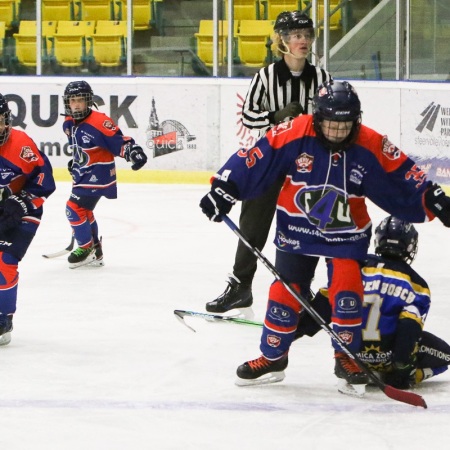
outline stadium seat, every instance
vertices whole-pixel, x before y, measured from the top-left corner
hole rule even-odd
[[[53,38],[53,58],[56,63],[63,67],[82,67],[87,60],[90,49],[87,45],[87,38],[93,35],[95,28],[95,21],[59,21],[56,32]]]
[[[268,60],[270,49],[267,45],[271,40],[273,33],[274,20],[240,20],[239,29],[237,36],[237,55],[241,64],[252,67],[259,67],[264,65]]]
[[[330,16],[329,21],[329,26],[330,30],[337,30],[341,29],[342,11],[340,7],[334,14]],[[324,5],[323,0],[318,3],[318,21],[323,23],[319,28],[321,30],[323,29],[324,11]],[[337,1],[330,1],[330,13],[338,6],[339,2]]]
[[[234,20],[257,20],[261,18],[263,13],[263,8],[259,0],[233,0]],[[228,16],[228,0],[225,0],[224,4],[225,14],[226,19]]]
[[[6,30],[9,30],[18,25],[19,21],[20,0],[0,0],[0,21],[4,22]]]
[[[80,0],[80,8],[81,10],[79,18],[84,21],[111,20],[114,20],[114,13],[113,4],[112,0]]]
[[[3,60],[3,52],[5,36],[6,29],[5,24],[5,22],[0,22],[0,59]]]
[[[153,6],[151,0],[133,0],[133,29],[137,31],[144,30],[150,30],[153,18]],[[115,18],[120,21],[127,20],[127,0],[119,0],[115,1],[116,7]]]
[[[92,42],[92,56],[96,64],[102,67],[117,67],[123,64],[126,60],[126,45],[127,25],[127,21],[98,21],[95,32],[90,39]]]
[[[199,30],[196,34],[195,32],[197,57],[207,66],[211,67],[213,64],[213,28],[214,24],[212,20],[200,20]],[[227,46],[226,45],[228,37],[228,21],[219,21],[219,41],[218,46],[219,64],[223,64],[226,62],[227,50],[226,52]],[[234,35],[236,37],[239,25],[239,21],[234,21]]]
[[[42,20],[47,21],[55,21],[64,20],[69,21],[75,19],[75,15],[74,2],[71,0],[42,0]]]
[[[19,25],[19,32],[12,34],[15,42],[15,60],[21,65],[27,67],[36,67],[37,63],[36,56],[36,42],[37,30],[36,21],[21,21]],[[50,40],[54,34],[56,29],[56,22],[52,21],[46,21],[42,23],[42,34],[43,38],[42,49],[42,61],[46,62],[49,56],[48,49],[51,47]]]
[[[271,20],[275,20],[281,12],[286,11],[301,10],[301,1],[299,4],[299,0],[260,0],[263,6],[264,10],[264,19]]]

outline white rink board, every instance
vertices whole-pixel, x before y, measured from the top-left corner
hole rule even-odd
[[[124,134],[134,137],[150,156],[146,169],[155,170],[214,171],[234,152],[242,146],[252,146],[256,140],[256,135],[243,128],[240,119],[242,105],[251,79],[143,78],[116,78],[85,78],[91,85],[97,98],[99,109],[117,121]],[[364,81],[352,81],[361,99],[363,114],[363,123],[389,136],[390,140],[409,155],[439,158],[443,168],[438,174],[445,176],[449,149],[450,128],[450,85],[445,83],[427,83]],[[15,119],[14,125],[25,130],[49,157],[53,167],[65,167],[70,153],[65,136],[62,132],[63,112],[62,94],[67,83],[78,78],[54,77],[2,77],[1,94],[6,95]],[[154,155],[154,142],[150,128],[150,117],[153,101],[159,126],[166,125],[158,133],[165,135],[166,129],[173,129],[176,136],[176,146],[161,154]],[[423,112],[430,105],[435,108],[434,122],[427,122],[428,127],[419,132],[417,128],[424,119]],[[119,168],[130,168],[123,160],[118,162]]]

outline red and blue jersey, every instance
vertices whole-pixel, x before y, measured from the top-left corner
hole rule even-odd
[[[51,165],[47,157],[39,151],[35,143],[25,132],[12,128],[7,142],[0,147],[0,198],[6,199],[9,195],[25,193],[34,206],[23,219],[26,222],[39,223],[43,211],[42,206],[45,200],[54,192],[56,188]]]
[[[371,221],[367,210],[366,199],[370,200],[388,213],[408,222],[424,222],[434,216],[424,208],[423,195],[429,184],[423,171],[408,157],[384,136],[361,124],[358,139],[346,151],[331,153],[319,140],[313,128],[313,116],[304,115],[274,127],[250,149],[241,149],[229,159],[216,175],[221,180],[234,182],[239,192],[239,199],[243,200],[258,197],[279,178],[285,179],[277,204],[277,228],[275,242],[278,249],[289,252],[319,256],[357,259],[362,260],[366,257],[371,235]]]
[[[135,143],[134,139],[124,135],[117,125],[106,115],[97,111],[92,111],[82,122],[75,122],[73,118],[67,117],[62,127],[68,137],[73,153],[73,163],[72,170],[73,186],[72,191],[75,195],[113,198],[117,198],[117,187],[115,157],[123,157],[127,148]]]

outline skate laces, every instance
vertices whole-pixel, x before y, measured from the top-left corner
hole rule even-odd
[[[336,352],[335,357],[339,362],[342,368],[348,374],[352,374],[359,373],[363,372],[361,370],[353,360],[344,353]]]
[[[89,248],[85,248],[79,247],[72,252],[72,253],[77,256],[81,256],[85,254],[85,253],[90,251],[91,250],[90,246]]]
[[[257,370],[269,367],[271,365],[272,361],[267,360],[264,356],[260,356],[260,357],[254,360],[249,361],[248,364],[252,370]]]

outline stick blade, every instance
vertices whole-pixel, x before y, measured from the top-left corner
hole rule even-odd
[[[423,397],[419,395],[412,392],[397,389],[389,385],[386,385],[383,390],[386,395],[390,398],[394,400],[409,404],[413,406],[421,407],[426,409],[427,405]]]

